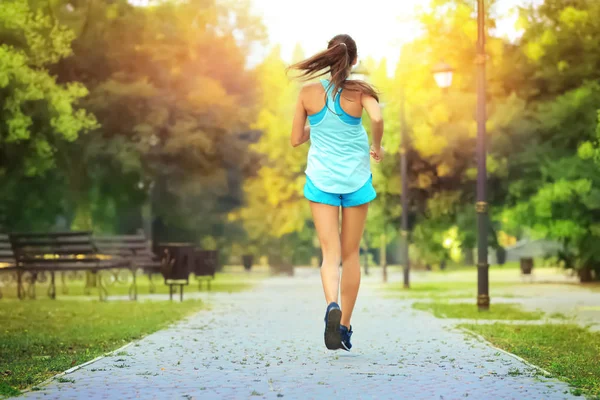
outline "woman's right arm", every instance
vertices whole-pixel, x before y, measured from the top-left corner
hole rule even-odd
[[[384,129],[384,125],[380,105],[374,97],[367,95],[361,95],[361,102],[363,106],[370,118],[372,126],[372,133],[373,139],[371,155],[378,163],[383,157],[383,153],[381,145]]]

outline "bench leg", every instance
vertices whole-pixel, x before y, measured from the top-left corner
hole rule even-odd
[[[99,298],[100,301],[106,301],[108,297],[108,292],[106,287],[103,282],[101,271],[98,271],[94,273],[96,278],[95,281],[97,288],[98,288]]]
[[[23,300],[25,297],[25,291],[23,285],[23,276],[22,278],[23,272],[21,271],[17,271],[17,294],[19,299]]]
[[[131,271],[132,275],[132,283],[130,287],[129,294],[129,296],[130,300],[137,300],[137,290],[136,273],[136,269],[132,267]]]
[[[31,281],[27,289],[28,295],[30,299],[36,299],[36,287],[37,277],[37,273],[31,273]]]
[[[183,300],[183,295],[184,285],[180,285],[180,302],[184,301]]]
[[[66,283],[67,272],[63,272],[65,271],[61,272],[61,279],[62,293],[66,295],[68,294],[68,287]]]
[[[55,273],[54,271],[50,271],[50,284],[48,290],[48,296],[52,299],[56,299],[56,294],[55,277]]]
[[[85,281],[84,294],[86,295],[90,295],[91,293],[91,288],[97,286],[96,283],[97,277],[95,272],[86,271],[84,272],[85,276]]]
[[[149,292],[150,294],[154,294],[156,290],[156,288],[152,278],[153,275],[152,272],[148,272],[149,284]]]

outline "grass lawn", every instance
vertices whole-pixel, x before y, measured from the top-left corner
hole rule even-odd
[[[211,292],[237,292],[245,290],[249,288],[260,279],[264,278],[265,274],[257,273],[233,273],[225,272],[216,274],[215,278],[211,283]],[[68,289],[68,293],[63,293],[61,279],[57,276],[56,278],[57,298],[69,296],[85,296],[84,289],[84,281],[80,279],[74,280],[66,279],[66,285]],[[127,295],[131,281],[131,275],[123,271],[122,276],[128,280],[125,282],[118,282],[106,285],[107,287],[109,296],[120,296]],[[150,281],[147,275],[138,274],[137,281],[138,295],[150,294]],[[164,294],[169,294],[169,287],[165,285],[161,275],[158,274],[153,276],[153,281],[156,290],[155,293]],[[205,282],[202,283],[201,290],[194,276],[190,277],[189,285],[184,288],[184,294],[194,292],[207,291]],[[36,294],[38,299],[47,298],[48,282],[38,282],[36,285]],[[16,286],[14,283],[2,288],[5,299],[17,299]],[[98,297],[98,290],[94,288],[90,288],[90,295],[93,299]]]
[[[402,287],[402,283],[394,283],[384,286],[386,297],[403,298],[414,298],[418,299],[425,298],[440,299],[463,298],[471,298],[475,299],[477,295],[477,284],[473,278],[473,282],[465,281],[457,281],[453,280],[443,281],[415,282],[411,284],[411,288],[407,290]],[[507,293],[508,289],[512,290],[526,284],[507,282],[493,282],[490,286],[490,295],[492,298],[497,297],[504,297],[506,298],[515,297],[514,293]]]
[[[477,271],[475,267],[454,268],[443,271],[433,271],[429,272],[417,271],[412,280],[410,289],[404,289],[402,282],[396,282],[385,284],[377,283],[375,287],[384,292],[385,297],[418,299],[425,298],[434,299],[477,298]],[[539,267],[534,270],[534,281],[530,282],[522,279],[517,263],[508,263],[503,266],[493,266],[489,268],[490,296],[494,298],[502,297],[506,298],[527,297],[523,295],[529,291],[520,289],[530,289],[534,286],[539,287],[554,284],[548,279],[564,273],[561,269],[550,267]],[[593,290],[594,286],[590,284],[589,289]],[[584,286],[576,285],[583,290]]]
[[[590,398],[600,399],[600,333],[590,331],[574,325],[555,325],[549,324],[532,326],[524,325],[512,325],[498,323],[490,325],[482,325],[466,324],[461,326],[479,334],[496,346],[525,359],[533,364],[543,368],[577,388],[573,393],[586,395]]]
[[[39,383],[51,376],[89,360],[162,328],[202,308],[201,301],[168,302],[132,301],[97,302],[97,289],[91,289],[90,300],[78,300],[73,296],[84,296],[84,284],[83,280],[67,281],[68,294],[63,294],[59,278],[57,281],[57,300],[50,300],[47,296],[48,283],[36,284],[37,300],[16,301],[16,287],[12,284],[3,288],[4,298],[0,303],[0,397],[18,394],[20,390]],[[251,273],[233,272],[218,273],[211,285],[211,292],[237,292],[247,289],[268,274],[255,271]],[[128,294],[129,283],[116,283],[108,287],[109,297]],[[138,295],[149,294],[149,281],[147,276],[138,276]],[[157,293],[168,293],[168,287],[164,285],[161,276],[157,275],[154,279]],[[185,293],[196,292],[200,290],[196,281],[192,278],[189,286],[185,288]],[[206,291],[206,283],[201,290]]]
[[[156,331],[202,308],[202,301],[168,302],[132,302],[56,301],[41,299],[27,301],[5,300],[0,301],[0,375],[0,397],[20,394],[19,390],[39,383],[53,375],[120,347],[131,341]]]
[[[489,311],[479,311],[475,304],[436,302],[415,302],[412,307],[419,310],[432,312],[436,318],[477,319],[489,319],[508,320],[540,320],[544,314],[543,312],[532,312],[522,310],[520,305],[516,304],[494,304]]]

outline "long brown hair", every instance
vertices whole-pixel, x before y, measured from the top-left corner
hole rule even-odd
[[[377,91],[369,84],[360,80],[348,80],[351,70],[352,64],[357,57],[357,47],[355,41],[347,34],[336,35],[336,36],[329,41],[327,49],[305,60],[299,62],[288,67],[288,70],[292,69],[302,71],[299,78],[303,80],[308,80],[328,74],[331,74],[330,86],[333,86],[334,97],[343,89],[355,91],[359,91],[373,97],[379,102],[379,97]]]

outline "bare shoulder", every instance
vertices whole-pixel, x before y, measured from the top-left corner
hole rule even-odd
[[[363,105],[366,104],[378,104],[378,101],[372,95],[365,93],[359,92],[360,100]]]
[[[324,92],[323,86],[318,82],[310,82],[304,84],[301,89],[300,94],[300,98],[304,101],[310,101],[315,98],[321,98]]]
[[[360,102],[363,96],[363,95],[362,91],[357,89],[352,83],[350,80],[350,85],[349,83],[348,88],[343,91],[344,98],[345,97],[356,102]]]
[[[323,89],[323,85],[319,82],[308,82],[303,85],[301,91],[304,93],[308,93],[321,92],[325,89]]]

